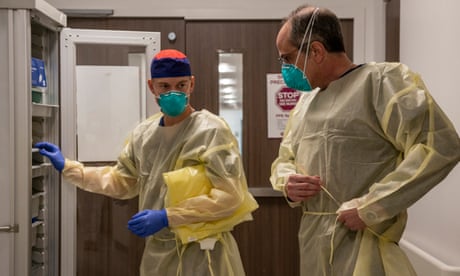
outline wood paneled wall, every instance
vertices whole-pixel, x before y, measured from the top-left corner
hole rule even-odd
[[[186,43],[186,50],[192,65],[192,69],[196,77],[195,91],[192,98],[192,103],[199,108],[205,108],[218,114],[219,99],[218,88],[218,51],[231,51],[243,53],[243,156],[246,174],[250,187],[271,187],[269,180],[271,164],[276,157],[281,139],[268,139],[266,73],[280,73],[280,65],[277,59],[278,53],[275,44],[276,36],[280,26],[280,21],[272,20],[268,21],[189,21],[186,25],[187,38]],[[353,20],[346,19],[341,22],[345,38],[346,50],[352,59],[353,55]]]

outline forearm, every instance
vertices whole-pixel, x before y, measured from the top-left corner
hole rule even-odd
[[[65,181],[75,185],[80,188],[87,191],[104,195],[120,199],[126,199],[134,197],[138,194],[137,180],[135,178],[123,175],[113,167],[109,166],[99,167],[85,167],[81,162],[66,159],[65,166],[62,172]]]

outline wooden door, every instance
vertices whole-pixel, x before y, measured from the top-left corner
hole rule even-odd
[[[280,73],[280,66],[275,41],[280,25],[280,20],[259,20],[255,21],[189,21],[186,25],[187,38],[186,43],[186,49],[196,80],[195,90],[191,102],[198,108],[205,108],[215,113],[219,113],[218,70],[218,52],[237,52],[243,54],[243,159],[248,183],[260,206],[254,214],[254,220],[237,226],[233,232],[238,243],[246,272],[248,276],[258,276],[299,275],[299,253],[297,236],[301,215],[300,208],[293,209],[288,206],[281,194],[274,192],[269,181],[271,165],[277,155],[281,139],[267,139],[267,100],[266,73]],[[353,20],[343,20],[343,25],[347,43],[346,47],[351,54],[352,45]]]

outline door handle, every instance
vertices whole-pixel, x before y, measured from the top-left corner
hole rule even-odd
[[[16,233],[19,232],[19,225],[17,224],[14,225],[0,226],[0,232]]]

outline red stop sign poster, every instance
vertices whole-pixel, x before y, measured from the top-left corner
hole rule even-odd
[[[282,138],[286,124],[289,118],[290,111],[295,107],[302,93],[286,86],[282,76],[280,73],[269,73],[267,76],[267,116],[268,134],[268,138]]]
[[[300,96],[300,92],[294,89],[287,87],[282,87],[281,89],[277,91],[275,96],[276,98],[276,104],[280,109],[284,111],[288,111],[292,110],[295,106]]]

